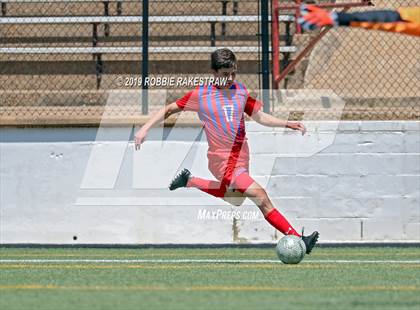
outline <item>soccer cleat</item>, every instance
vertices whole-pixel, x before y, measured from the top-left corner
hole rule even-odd
[[[304,236],[303,233],[303,228],[302,231],[302,239],[305,244],[306,248],[306,254],[310,254],[312,250],[317,242],[319,237],[319,233],[316,231],[312,233],[312,234],[308,236]]]
[[[191,172],[187,169],[185,168],[174,177],[169,186],[169,189],[172,191],[178,188],[182,187],[186,187],[186,186],[191,175]]]

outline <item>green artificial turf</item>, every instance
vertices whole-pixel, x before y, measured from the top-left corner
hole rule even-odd
[[[317,248],[298,265],[286,265],[271,261],[276,259],[274,249],[249,248],[195,249],[23,249],[0,248],[0,309],[200,309],[420,309],[420,248]],[[247,262],[235,262],[238,260],[252,260]],[[132,260],[148,259],[142,262]],[[106,262],[94,260],[111,260]]]

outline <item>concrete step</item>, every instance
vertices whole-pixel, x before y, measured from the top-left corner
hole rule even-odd
[[[46,3],[7,3],[6,7],[8,16],[23,16],[46,15],[104,15],[104,1],[94,1],[90,2],[78,1],[64,1],[60,3],[58,0]],[[191,15],[197,15],[203,12],[210,14],[221,14],[223,7],[221,1],[215,0],[210,0],[206,1],[150,1],[149,8],[150,15],[182,15],[187,13]],[[122,1],[121,10],[121,15],[141,15],[142,11],[142,1]],[[248,14],[255,14],[258,10],[258,1],[247,1],[242,0],[238,2],[236,13],[241,15]],[[118,15],[118,9],[117,2],[111,1],[108,6],[109,15]],[[230,15],[234,14],[234,8],[233,1],[229,1],[226,8],[226,13]]]
[[[75,24],[33,24],[27,25],[5,24],[1,26],[0,33],[2,38],[17,37],[92,37],[93,29],[92,24],[86,24],[79,23]],[[205,22],[187,23],[152,23],[149,27],[149,36],[184,36],[189,35],[192,37],[202,35],[206,35],[210,36],[210,24]],[[258,32],[258,22],[228,22],[225,27],[226,35],[238,35],[251,34],[256,35]],[[130,24],[116,24],[109,24],[109,36],[141,36],[142,29],[141,24],[132,23]],[[98,36],[104,36],[105,32],[105,25],[101,23],[98,27]],[[219,22],[216,26],[216,35],[221,35],[221,25]]]
[[[96,63],[91,59],[88,61],[40,61],[36,60],[30,61],[10,61],[0,63],[1,68],[0,73],[3,75],[51,75],[62,76],[78,74],[92,75],[96,74]],[[209,59],[203,60],[194,60],[175,61],[171,60],[149,61],[149,70],[150,74],[191,74],[195,75],[202,74],[208,74],[210,69],[210,63]],[[108,60],[103,63],[103,73],[106,75],[110,74],[133,75],[139,75],[142,69],[142,64],[140,60],[134,61],[128,61],[122,60],[118,61]],[[255,74],[261,69],[258,62],[250,60],[238,60],[238,66],[240,74]]]

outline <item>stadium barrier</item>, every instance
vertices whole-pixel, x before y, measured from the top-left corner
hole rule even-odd
[[[193,189],[170,192],[166,187],[181,165],[188,168],[197,176],[211,178],[206,165],[206,142],[199,140],[194,156],[187,155],[200,128],[189,127],[168,129],[154,128],[140,152],[135,152],[130,137],[131,127],[95,128],[76,128],[3,128],[0,143],[2,161],[8,163],[0,166],[2,200],[1,207],[0,243],[96,244],[226,243],[230,244],[267,242],[274,243],[280,236],[263,218],[257,208],[248,201],[242,207],[232,207],[218,199]],[[420,123],[416,121],[348,121],[333,125],[329,122],[308,122],[308,135],[303,137],[294,132],[262,127],[250,122],[247,126],[251,155],[251,173],[259,183],[265,186],[274,203],[297,228],[304,226],[306,231],[320,230],[322,242],[420,242],[419,210],[420,164]]]
[[[24,0],[1,0],[0,33],[0,125],[58,125],[67,121],[69,125],[81,123],[79,119],[90,105],[93,114],[84,115],[83,119],[90,119],[89,125],[100,124],[107,90],[134,89],[130,86],[120,85],[119,80],[140,77],[143,69],[141,44],[142,36],[142,9],[140,1],[99,1],[53,0],[48,2]],[[416,38],[359,30],[335,29],[328,32],[285,78],[280,89],[329,89],[347,101],[341,119],[418,119],[420,115],[420,104],[417,90],[418,78],[415,72]],[[208,53],[218,47],[230,47],[238,53],[239,63],[238,79],[244,82],[251,89],[261,88],[261,53],[259,12],[259,1],[170,1],[150,1],[149,23],[150,57],[147,61],[150,75],[156,77],[187,76],[201,76],[209,74]],[[300,34],[293,26],[295,10],[283,10],[279,16],[279,49],[282,54],[280,67],[284,69],[317,34],[307,33]],[[404,0],[382,1],[373,1],[374,9],[419,5],[417,0]],[[168,91],[167,103],[182,96],[190,87],[171,87]],[[284,110],[273,92],[270,111],[277,115],[284,115]],[[313,111],[311,106],[300,106],[299,111],[289,111],[291,119],[301,119],[303,114]],[[330,120],[335,113],[324,110],[317,113],[317,118]],[[162,105],[150,102],[152,112]],[[136,119],[142,120],[143,109]],[[360,3],[355,0],[341,2]],[[321,1],[327,5],[330,1]]]
[[[36,119],[44,119],[43,123],[49,123],[48,116],[56,113],[57,108],[65,106],[70,110],[87,105],[96,106],[104,104],[102,93],[107,90],[124,88],[116,82],[121,76],[139,76],[143,66],[141,24],[143,20],[141,1],[53,1],[49,2],[9,0],[4,2],[3,11],[0,22],[4,27],[1,31],[0,55],[4,64],[2,71],[5,82],[1,90],[3,99],[2,124],[11,124],[12,120],[26,124],[33,111],[25,111],[25,107],[36,106],[41,113]],[[217,47],[228,46],[240,54],[240,68],[239,76],[249,80],[248,87],[256,87],[259,83],[259,67],[258,62],[260,51],[258,29],[260,16],[255,14],[258,10],[258,1],[205,1],[197,1],[192,4],[186,1],[150,1],[149,24],[149,75],[172,76],[187,74],[192,75],[203,75],[203,67],[209,73],[209,53]],[[279,22],[290,23],[295,19],[289,16],[279,16]],[[282,53],[295,52],[295,47],[281,46]],[[184,87],[170,95],[171,99],[177,97],[188,88]],[[57,103],[57,91],[62,91],[63,95]],[[68,115],[69,122],[78,122]],[[91,89],[88,100],[84,94]],[[101,122],[98,114],[96,123]],[[21,102],[26,102],[18,109]]]

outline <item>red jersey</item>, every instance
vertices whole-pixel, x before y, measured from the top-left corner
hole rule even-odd
[[[239,151],[246,141],[246,137],[244,117],[244,113],[250,116],[260,110],[262,105],[260,101],[258,101],[251,97],[243,84],[235,82],[229,89],[220,89],[212,85],[208,85],[200,86],[187,94],[176,102],[179,108],[183,110],[197,112],[200,119],[203,124],[209,146],[209,152],[222,153],[236,153],[235,149]]]

